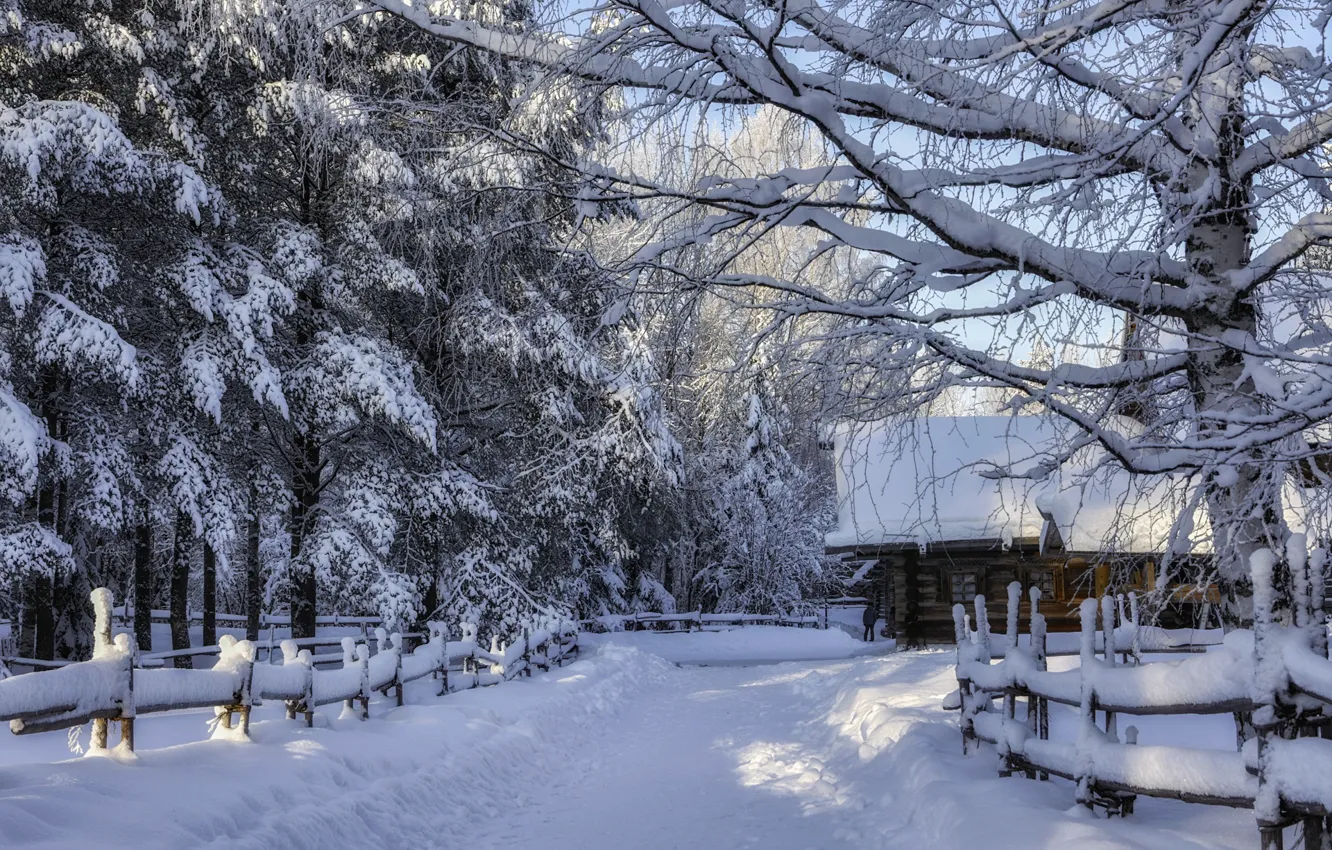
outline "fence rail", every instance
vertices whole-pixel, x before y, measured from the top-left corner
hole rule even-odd
[[[1075,782],[1077,802],[1124,816],[1132,813],[1136,796],[1167,798],[1193,803],[1255,809],[1261,847],[1280,850],[1283,827],[1300,822],[1306,847],[1320,847],[1332,810],[1332,741],[1322,740],[1330,720],[1327,704],[1332,704],[1332,661],[1328,660],[1325,628],[1313,607],[1292,627],[1276,627],[1260,618],[1257,632],[1234,632],[1222,641],[1212,634],[1196,635],[1197,643],[1184,644],[1185,636],[1138,626],[1133,598],[1129,618],[1115,599],[1085,600],[1080,611],[1079,668],[1063,672],[1049,672],[1045,621],[1038,611],[1039,591],[1031,590],[1030,633],[1024,643],[1017,632],[1021,589],[1015,582],[1009,589],[1007,633],[1000,642],[989,634],[984,597],[975,599],[976,631],[972,631],[964,606],[954,606],[958,689],[944,704],[959,711],[964,754],[983,742],[998,750],[1001,775],[1058,776]],[[1252,712],[1259,734],[1237,753],[1138,743],[1134,726],[1119,733],[1118,715],[1189,715]],[[1051,741],[1049,735],[1049,703],[1078,707],[1080,729],[1073,742]],[[1169,663],[1142,663],[1149,652],[1196,653]],[[1001,646],[1003,656],[995,662],[992,650]],[[1265,687],[1271,688],[1271,700],[1261,699]]]
[[[316,624],[336,626],[345,625],[359,625],[375,626],[382,625],[382,619],[375,616],[345,616],[335,615],[316,616]],[[267,627],[272,625],[291,626],[291,619],[289,615],[263,612],[259,615],[260,627]],[[213,617],[217,623],[230,623],[242,625],[248,623],[248,615],[223,612],[216,612]],[[134,611],[123,605],[115,608],[113,612],[113,623],[128,625],[134,620]],[[150,615],[152,622],[167,623],[173,620],[170,610],[152,609]],[[192,624],[203,622],[205,615],[203,611],[194,610],[187,612],[187,619]]]
[[[655,612],[643,612],[621,615],[607,615],[580,621],[580,626],[587,629],[638,631],[645,630],[692,632],[750,625],[771,625],[802,628],[817,628],[825,625],[824,618],[814,615],[757,614],[749,613],[706,613],[696,611],[674,614],[663,614]]]
[[[242,732],[248,734],[251,708],[266,699],[283,702],[288,720],[301,716],[311,726],[316,707],[340,702],[366,719],[372,693],[394,694],[397,705],[402,706],[404,684],[431,676],[439,681],[439,694],[506,681],[525,673],[558,665],[579,653],[578,628],[572,622],[526,632],[521,640],[505,645],[493,641],[489,651],[477,645],[474,628],[466,630],[461,641],[448,641],[442,624],[432,622],[422,644],[408,651],[404,636],[375,629],[373,642],[350,637],[280,641],[281,663],[257,661],[257,643],[224,635],[216,646],[139,656],[128,634],[111,635],[113,616],[110,591],[99,589],[91,594],[96,617],[94,658],[0,679],[0,721],[9,721],[13,734],[31,734],[93,723],[92,748],[106,748],[109,722],[119,722],[122,746],[132,751],[135,719],[141,715],[193,708],[214,707],[222,727],[230,729],[237,718]],[[218,659],[211,669],[164,668],[161,663],[175,658],[216,653]],[[341,653],[314,656],[310,648],[339,644]],[[324,663],[339,663],[338,669],[320,669]]]

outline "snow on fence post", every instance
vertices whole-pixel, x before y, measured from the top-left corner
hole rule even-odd
[[[93,659],[107,657],[114,649],[111,632],[111,620],[113,604],[112,594],[107,588],[99,587],[90,592],[95,618]],[[92,719],[92,729],[90,737],[90,748],[94,750],[104,750],[107,746],[109,720],[103,716]]]
[[[1092,784],[1094,780],[1092,750],[1099,731],[1095,725],[1095,714],[1096,710],[1093,679],[1093,673],[1097,661],[1095,655],[1095,640],[1098,602],[1093,598],[1083,599],[1080,608],[1081,627],[1080,640],[1080,677],[1081,685],[1080,718],[1076,749],[1075,768],[1077,785],[1076,800],[1090,809],[1093,805]]]
[[[1019,636],[1018,627],[1022,592],[1020,582],[1014,581],[1007,586],[1007,599],[1006,642],[1005,660],[1019,656]],[[1012,776],[1011,753],[1005,737],[1000,746],[1001,763],[998,774],[1002,777]],[[1009,688],[1004,696],[1004,709],[1003,716],[1006,721],[1015,721],[1017,696],[1013,689]]]
[[[1106,666],[1112,668],[1116,666],[1115,655],[1117,644],[1115,617],[1116,606],[1110,595],[1102,596],[1100,608],[1102,624],[1104,647],[1104,660]],[[1116,713],[1112,711],[1105,711],[1105,732],[1108,739],[1113,742],[1118,742]]]
[[[1282,842],[1283,813],[1279,787],[1275,781],[1272,753],[1284,725],[1278,715],[1278,694],[1287,687],[1286,675],[1279,647],[1273,640],[1273,593],[1272,578],[1277,556],[1269,549],[1263,548],[1251,554],[1250,560],[1253,589],[1255,661],[1252,701],[1254,705],[1253,722],[1257,737],[1258,788],[1254,803],[1254,810],[1260,833],[1260,845],[1263,850],[1280,850]]]
[[[1017,649],[1019,633],[1019,625],[1021,594],[1021,583],[1013,580],[1007,587],[1008,605],[1006,627],[1006,635],[1008,642],[1008,651],[1011,652]]]
[[[436,667],[432,674],[432,678],[439,679],[440,685],[436,696],[443,696],[449,692],[448,683],[449,659],[448,651],[447,630],[445,624],[437,621],[432,621],[427,624],[429,635],[429,645],[436,654]]]
[[[240,687],[233,700],[228,704],[214,707],[221,729],[232,729],[232,713],[240,714],[242,734],[248,738],[252,700],[253,673],[256,651],[254,644],[249,641],[238,641],[233,635],[225,634],[218,639],[219,655],[214,670],[234,667],[239,675]]]
[[[349,712],[356,712],[355,703],[359,700],[361,706],[359,714],[361,720],[368,719],[368,708],[370,687],[368,666],[369,654],[369,648],[367,644],[357,644],[354,638],[344,637],[340,641],[343,652],[343,663],[344,669],[353,668],[359,668],[360,682],[357,693],[344,699],[344,709]]]
[[[122,701],[120,715],[121,746],[131,754],[134,750],[134,730],[136,714],[135,681],[135,670],[139,656],[139,649],[132,634],[121,633],[115,636],[114,642],[116,646],[127,657],[128,681],[124,700]]]
[[[283,656],[283,666],[302,667],[302,696],[295,700],[289,700],[285,703],[287,719],[295,719],[297,713],[303,714],[307,727],[312,727],[314,710],[313,677],[314,673],[312,658],[309,650],[301,650],[293,639],[282,640],[280,646]]]
[[[1030,652],[1035,668],[1040,671],[1047,670],[1046,643],[1047,626],[1044,616],[1039,610],[1039,603],[1042,595],[1039,587],[1033,585],[1029,590],[1029,595],[1031,610],[1030,633]],[[1044,697],[1039,697],[1029,692],[1028,699],[1028,723],[1031,730],[1041,740],[1049,740],[1049,719],[1048,700]],[[1048,781],[1050,775],[1044,771],[1037,771],[1036,776],[1042,781]]]
[[[967,756],[974,733],[972,718],[972,702],[970,698],[970,682],[961,675],[964,664],[971,660],[977,651],[975,644],[971,643],[965,607],[961,602],[953,605],[953,614],[956,642],[959,705],[959,726],[962,736],[963,754]]]
[[[977,594],[974,598],[974,606],[976,621],[977,641],[980,647],[980,657],[987,664],[991,659],[990,632],[985,595]]]
[[[395,632],[390,636],[393,646],[395,669],[393,681],[396,703],[398,707],[404,706],[402,666],[402,659],[404,648],[403,635],[399,632]]]

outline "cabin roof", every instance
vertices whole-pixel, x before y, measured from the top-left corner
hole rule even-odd
[[[1134,476],[1112,467],[1097,449],[1082,449],[1072,461],[1040,481],[992,477],[995,471],[1025,472],[1054,460],[1052,454],[1074,437],[1071,429],[1043,417],[1025,416],[921,417],[894,423],[845,424],[835,434],[839,524],[825,539],[829,548],[911,543],[923,545],[984,540],[1043,539],[1053,548],[1082,553],[1161,553],[1168,547],[1174,518],[1184,511],[1189,497],[1185,481],[1167,476]],[[1198,551],[1205,544],[1196,522],[1191,534],[1176,535],[1176,552]]]

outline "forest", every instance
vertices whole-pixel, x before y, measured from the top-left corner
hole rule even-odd
[[[741,304],[687,287],[630,287],[616,268],[627,245],[666,221],[669,209],[602,196],[594,176],[575,163],[626,130],[612,124],[615,96],[574,86],[550,88],[534,64],[444,42],[391,15],[357,15],[354,4],[263,2],[78,3],[8,0],[0,5],[0,617],[12,621],[19,655],[38,659],[87,657],[93,640],[89,590],[105,585],[126,605],[140,650],[152,649],[151,611],[170,610],[173,649],[189,645],[189,611],[204,611],[205,645],[216,641],[215,612],[245,614],[253,637],[263,614],[290,614],[293,637],[313,636],[317,615],[379,615],[391,629],[439,619],[504,634],[534,615],[588,616],[634,610],[794,611],[822,582],[822,535],[832,515],[830,473],[816,423],[819,400],[758,337]],[[755,116],[751,136],[790,135],[774,116]],[[530,10],[506,5],[496,22],[518,27]]]

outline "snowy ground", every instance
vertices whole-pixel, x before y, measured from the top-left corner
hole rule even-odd
[[[371,721],[338,720],[336,708],[324,709],[315,730],[282,719],[273,705],[259,711],[252,742],[205,740],[203,713],[146,717],[139,726],[140,759],[133,765],[69,757],[60,733],[0,740],[0,848],[341,848],[350,846],[570,850],[685,850],[896,848],[1250,848],[1257,843],[1250,813],[1140,799],[1135,817],[1107,822],[1073,806],[1070,784],[997,778],[992,754],[962,758],[955,717],[938,707],[952,687],[952,652],[910,653],[757,666],[676,666],[644,651],[644,646],[690,662],[725,661],[753,653],[757,629],[712,635],[614,635],[598,637],[586,660],[547,675],[434,699],[427,681],[409,686],[407,708],[373,705]],[[826,633],[788,629],[783,651],[828,654],[836,648]],[[1225,743],[1225,723],[1189,724],[1194,744]],[[1143,736],[1172,734],[1146,723]]]
[[[888,654],[895,651],[895,642],[881,638],[871,643],[864,643],[840,630],[804,629],[776,626],[748,626],[721,632],[664,632],[644,631],[582,635],[584,648],[595,648],[609,644],[633,647],[676,664],[716,666],[727,665],[733,666],[767,664],[788,661],[817,661],[843,659],[859,656]]]

